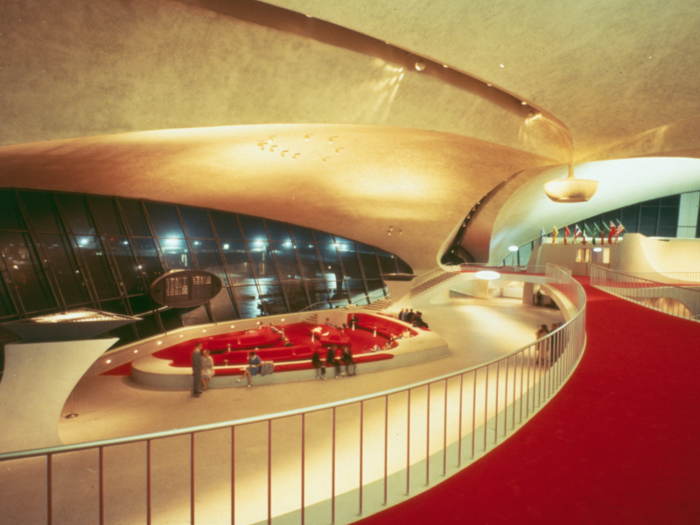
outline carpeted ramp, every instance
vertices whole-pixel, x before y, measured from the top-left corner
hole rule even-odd
[[[556,397],[511,438],[471,466],[428,491],[387,510],[358,522],[363,525],[448,524],[586,524],[647,524],[698,525],[700,520],[700,325],[648,309],[589,287],[587,279],[582,279],[588,298],[587,334],[589,343],[578,369]]]

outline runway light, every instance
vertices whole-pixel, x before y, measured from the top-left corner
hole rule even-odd
[[[518,247],[516,246],[509,246],[509,248],[508,248],[510,252],[516,252],[518,251]]]
[[[475,273],[475,277],[482,280],[492,280],[497,279],[501,277],[500,273],[493,271],[480,271]]]

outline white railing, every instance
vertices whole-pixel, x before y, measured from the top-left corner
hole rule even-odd
[[[389,292],[385,294],[383,290],[375,290],[368,295],[360,294],[343,299],[331,300],[314,303],[300,310],[300,312],[323,310],[338,308],[363,306],[367,306],[379,300],[391,297]]]
[[[269,523],[284,515],[284,523],[349,523],[422,491],[479,458],[518,429],[554,395],[575,369],[585,347],[585,295],[582,288],[565,269],[549,268],[549,281],[571,300],[578,311],[571,320],[542,339],[485,364],[383,392],[299,410],[139,436],[0,455],[0,505],[4,523],[228,523],[237,524]]]
[[[657,275],[655,280],[642,278],[635,274],[624,273],[593,265],[590,270],[590,281],[591,285],[612,294],[667,314],[696,321],[700,321],[700,284],[686,281],[684,285],[672,284],[662,277]],[[673,272],[680,275],[682,272]]]
[[[513,274],[544,274],[546,270],[546,266],[537,266],[523,265],[519,266],[505,265],[493,265],[486,263],[465,263],[458,266],[454,266],[454,271],[460,271],[464,273],[478,272],[484,270],[492,270],[500,273]]]

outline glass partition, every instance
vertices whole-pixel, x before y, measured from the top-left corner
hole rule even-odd
[[[412,270],[405,262],[387,252],[329,233],[258,217],[188,206],[124,198],[28,190],[0,189],[0,285],[0,322],[31,317],[40,312],[66,310],[80,306],[143,317],[143,321],[111,332],[122,344],[184,326],[299,311],[315,303],[335,306],[352,303],[365,304],[368,300],[367,292],[384,291],[381,274]],[[150,298],[150,285],[167,271],[185,269],[205,270],[219,277],[225,287],[218,297],[195,309],[164,309]],[[372,294],[371,300],[378,300],[381,295]]]

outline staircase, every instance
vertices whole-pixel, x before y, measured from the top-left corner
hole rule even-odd
[[[422,283],[411,290],[409,297],[411,299],[418,296],[439,285],[462,274],[458,272],[444,272]]]
[[[303,323],[304,322],[314,325],[318,325],[319,324],[318,317],[318,312],[316,312],[304,319]]]
[[[366,306],[362,306],[362,310],[375,311],[379,312],[389,307],[392,303],[391,299],[384,298],[386,299],[381,299],[374,302]]]

